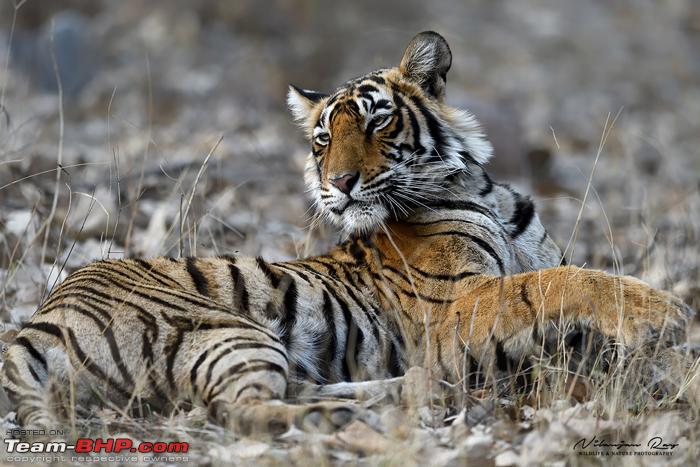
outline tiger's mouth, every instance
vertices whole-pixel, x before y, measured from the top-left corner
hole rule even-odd
[[[370,201],[366,201],[354,199],[348,199],[346,203],[341,207],[334,207],[329,210],[331,221],[347,233],[351,233],[369,234],[379,229],[388,219],[389,211],[380,200]]]
[[[342,207],[337,207],[331,208],[331,212],[338,215],[342,215],[345,211],[354,206],[362,208],[364,206],[369,206],[373,204],[372,202],[362,201],[353,198],[349,198]]]

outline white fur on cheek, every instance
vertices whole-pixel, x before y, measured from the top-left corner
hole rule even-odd
[[[308,193],[310,194],[314,203],[319,210],[322,209],[320,196],[321,192],[320,190],[321,186],[315,160],[313,154],[309,153],[307,156],[304,173],[304,178]]]
[[[446,106],[442,106],[442,113],[446,117],[448,125],[458,134],[463,138],[464,149],[469,150],[473,158],[480,164],[485,164],[492,157],[493,151],[493,147],[486,137],[477,119],[468,111],[453,108]]]

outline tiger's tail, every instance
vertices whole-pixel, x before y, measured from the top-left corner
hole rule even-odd
[[[34,346],[25,338],[19,336],[8,348],[4,356],[4,360],[0,374],[0,383],[16,410],[17,418],[25,428],[47,430],[59,426],[55,413],[52,409],[53,392],[50,385],[48,366],[45,354]]]

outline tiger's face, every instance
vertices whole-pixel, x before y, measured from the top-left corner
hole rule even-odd
[[[424,32],[417,35],[408,46],[398,67],[378,70],[346,83],[330,95],[289,86],[288,102],[295,119],[303,125],[311,142],[311,151],[307,159],[305,180],[320,213],[348,233],[368,234],[376,230],[389,220],[405,218],[416,207],[430,204],[431,200],[444,196],[449,178],[458,172],[468,170],[470,164],[483,164],[491,155],[491,147],[482,134],[476,121],[469,113],[449,107],[443,103],[447,75],[452,59],[448,44],[438,33]]]

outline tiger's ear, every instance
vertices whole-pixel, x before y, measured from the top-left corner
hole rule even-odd
[[[288,106],[295,120],[299,123],[306,124],[313,110],[317,104],[327,97],[327,95],[314,91],[299,88],[293,85],[289,85],[287,100]]]
[[[406,78],[422,87],[425,91],[437,100],[441,100],[445,95],[446,76],[451,66],[452,56],[449,46],[444,38],[438,33],[431,31],[426,31],[418,34],[410,42],[405,51],[399,67],[400,71]]]

